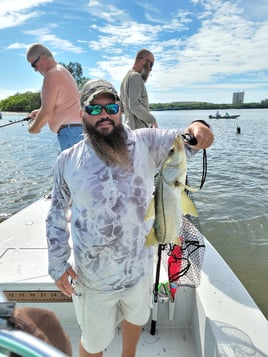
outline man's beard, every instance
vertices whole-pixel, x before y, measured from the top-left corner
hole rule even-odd
[[[149,76],[150,72],[150,70],[147,63],[143,66],[143,67],[140,73],[141,76],[144,82],[146,82]]]
[[[145,69],[142,69],[142,72],[140,73],[142,78],[144,82],[146,82],[149,76],[149,72]]]
[[[99,158],[109,165],[119,165],[125,168],[129,168],[129,157],[128,148],[126,142],[126,138],[127,136],[123,125],[119,124],[115,126],[113,120],[109,118],[102,118],[97,122],[94,127],[83,119],[83,123],[85,135],[90,142],[95,151]],[[102,128],[101,132],[95,129],[99,123],[103,122],[108,121],[114,125],[114,127],[111,132],[106,132],[106,128]]]

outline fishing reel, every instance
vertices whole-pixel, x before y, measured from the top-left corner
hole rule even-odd
[[[181,134],[182,140],[186,143],[184,144],[192,145],[196,145],[197,143],[196,137],[189,133],[184,133],[186,134]]]
[[[193,146],[197,144],[197,139],[193,135],[189,133],[186,133],[181,135],[182,137],[182,139],[185,143],[189,145],[193,145]]]

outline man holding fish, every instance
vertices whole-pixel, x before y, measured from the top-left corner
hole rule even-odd
[[[81,115],[86,139],[61,153],[55,165],[54,184],[50,209],[47,220],[47,230],[49,261],[49,273],[62,293],[73,297],[77,318],[82,330],[82,335],[79,351],[80,357],[101,357],[112,340],[117,326],[121,323],[122,333],[122,357],[134,357],[142,328],[149,318],[152,288],[153,256],[152,244],[161,240],[177,242],[176,231],[181,218],[174,216],[171,231],[162,233],[162,221],[155,217],[152,207],[160,202],[158,197],[154,203],[150,203],[154,190],[154,176],[156,168],[161,168],[159,182],[164,182],[169,191],[167,199],[175,197],[174,206],[178,215],[187,210],[188,204],[180,211],[186,172],[186,154],[188,158],[197,150],[209,147],[213,141],[213,133],[204,121],[194,121],[184,132],[177,129],[140,129],[132,131],[122,123],[118,95],[112,84],[103,79],[87,81],[81,92]],[[197,144],[191,147],[183,142],[180,136],[184,133],[191,133],[197,140]],[[66,214],[70,199],[72,199],[71,232],[70,236]],[[75,262],[70,261],[71,252],[69,242],[71,236]],[[155,218],[154,229],[150,232],[153,223],[150,218]]]

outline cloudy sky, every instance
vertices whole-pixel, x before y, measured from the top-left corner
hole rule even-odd
[[[47,46],[53,53],[57,61],[66,63],[77,62],[82,65],[84,76],[91,78],[104,78],[110,80],[118,90],[121,81],[128,69],[132,67],[136,52],[142,48],[148,48],[155,56],[155,65],[146,85],[151,103],[178,101],[204,101],[218,103],[231,103],[233,91],[245,91],[245,102],[258,102],[268,97],[268,0],[262,0],[136,0],[17,0],[0,0],[0,100],[18,92],[33,91],[40,90],[42,83],[42,76],[34,71],[25,58],[26,49],[30,44],[38,42]]]

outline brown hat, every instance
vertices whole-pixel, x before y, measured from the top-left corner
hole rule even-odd
[[[81,94],[81,105],[83,106],[91,104],[91,103],[94,99],[94,98],[100,94],[104,94],[105,93],[114,95],[115,101],[119,101],[120,100],[116,90],[115,89],[111,83],[105,80],[101,79],[96,79],[98,80],[90,80],[86,82],[82,89]]]

